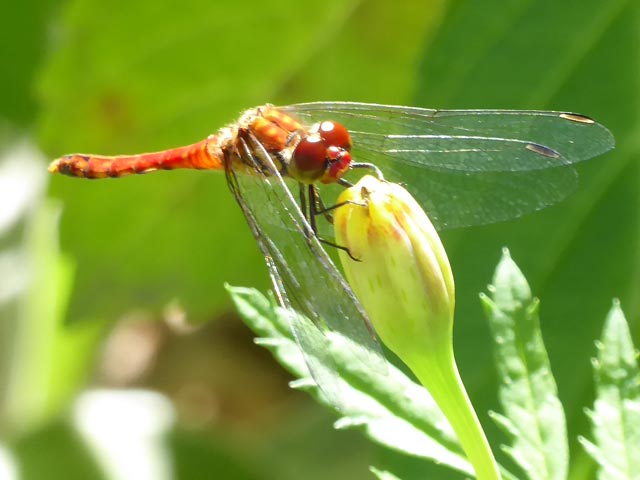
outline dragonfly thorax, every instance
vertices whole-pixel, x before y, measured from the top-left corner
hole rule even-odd
[[[231,136],[227,141],[223,141],[226,162],[234,164],[239,171],[251,173],[257,169],[267,174],[269,168],[264,168],[267,155],[281,175],[290,177],[304,184],[338,182],[351,166],[351,156],[350,152],[352,144],[350,134],[342,124],[331,121],[322,121],[307,127],[295,118],[270,105],[245,111],[237,127],[231,129]],[[225,136],[219,133],[220,139]]]

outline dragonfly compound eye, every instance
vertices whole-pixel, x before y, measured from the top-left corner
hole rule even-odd
[[[289,168],[289,173],[300,182],[305,183],[312,183],[324,174],[327,166],[327,146],[319,134],[315,133],[301,139],[294,151]]]
[[[334,146],[350,152],[352,145],[352,143],[350,135],[346,127],[339,123],[331,121],[324,121],[316,126],[317,132],[325,142],[327,146]]]
[[[319,179],[321,183],[332,183],[338,180],[349,170],[352,159],[350,152],[343,148],[339,148],[331,145],[326,151],[328,164],[323,176]]]

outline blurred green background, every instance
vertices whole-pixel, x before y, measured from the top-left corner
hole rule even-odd
[[[457,282],[456,349],[461,374],[494,446],[504,441],[485,413],[498,408],[488,332],[476,294],[489,282],[502,246],[508,246],[542,301],[542,327],[573,438],[571,479],[595,478],[593,465],[574,439],[589,433],[583,409],[592,399],[590,357],[612,298],[620,298],[638,345],[640,312],[640,3],[632,0],[342,1],[163,1],[36,0],[29,2],[4,2],[1,7],[0,144],[0,437],[0,458],[13,457],[22,478],[129,478],[332,479],[372,478],[366,466],[391,464],[407,478],[460,478],[448,471],[373,448],[356,432],[333,432],[333,416],[287,386],[288,377],[263,350],[252,344],[251,334],[234,315],[222,283],[270,288],[263,260],[221,174],[183,171],[97,182],[46,176],[47,161],[69,152],[130,153],[162,149],[201,140],[251,106],[322,100],[346,100],[446,108],[526,108],[576,111],[594,117],[611,129],[617,139],[616,151],[580,166],[581,182],[577,193],[560,205],[509,223],[450,232],[443,235]],[[89,437],[106,438],[109,425],[116,438],[157,437],[163,449],[155,471],[120,477]],[[95,418],[113,418],[113,423],[95,426]]]

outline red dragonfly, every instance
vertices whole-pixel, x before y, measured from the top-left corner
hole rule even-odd
[[[365,366],[384,361],[365,312],[319,242],[332,243],[317,236],[316,216],[329,214],[319,196],[318,184],[350,184],[348,177],[359,168],[367,168],[391,181],[402,182],[421,203],[437,228],[444,229],[495,222],[513,218],[560,201],[573,190],[578,176],[571,165],[606,152],[615,146],[613,137],[607,129],[585,115],[559,112],[487,110],[433,110],[420,108],[346,102],[318,102],[279,107],[268,105],[246,111],[238,121],[195,144],[155,153],[111,157],[80,154],[67,155],[52,162],[49,171],[84,178],[106,178],[181,168],[224,170],[231,191],[238,202],[265,257],[281,305],[289,312],[298,311],[310,319],[322,332],[335,330],[361,346],[357,353]],[[305,358],[316,381],[332,397],[332,375],[322,358]],[[317,340],[317,334],[293,318],[293,330],[303,352]],[[299,198],[297,202],[285,180],[297,182]]]

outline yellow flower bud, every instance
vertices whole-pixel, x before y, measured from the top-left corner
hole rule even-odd
[[[336,243],[347,250],[339,253],[347,279],[370,318],[380,338],[414,373],[431,394],[455,430],[479,480],[496,480],[501,478],[496,462],[459,376],[453,353],[452,333],[454,309],[454,281],[446,253],[434,227],[421,207],[403,187],[366,175],[354,186],[344,191],[339,198],[334,220]]]
[[[334,222],[337,243],[348,248],[350,255],[360,261],[355,261],[345,252],[340,252],[347,279],[360,301],[364,305],[379,336],[387,346],[402,358],[415,353],[421,356],[426,350],[445,347],[451,342],[454,307],[454,281],[446,253],[434,227],[424,211],[408,192],[399,185],[381,181],[371,176],[364,176],[357,185],[344,191],[337,203],[349,202],[336,210]]]

